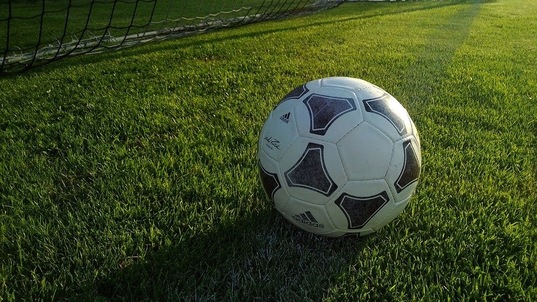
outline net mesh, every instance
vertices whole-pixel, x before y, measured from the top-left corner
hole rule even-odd
[[[79,54],[94,53],[129,47],[142,43],[173,38],[260,21],[283,18],[299,14],[311,13],[336,6],[346,0],[8,0],[0,2],[0,74],[21,71],[66,57]]]

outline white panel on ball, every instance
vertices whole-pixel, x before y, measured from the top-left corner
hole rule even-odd
[[[259,173],[262,185],[267,195],[272,201],[274,204],[275,208],[281,211],[285,208],[290,197],[286,189],[282,184],[282,180],[281,175],[279,171],[278,163],[269,157],[266,152],[260,150],[258,154],[259,162]]]
[[[291,198],[283,213],[287,219],[295,225],[304,230],[317,234],[323,234],[328,233],[334,230],[334,226],[328,216],[324,207],[317,205],[312,205],[311,203],[300,200],[299,199]]]
[[[329,77],[321,80],[322,86],[331,87],[339,87],[348,89],[354,92],[358,100],[370,99],[380,97],[386,93],[383,89],[371,83],[361,79],[350,78],[346,77]]]
[[[367,90],[372,87],[377,87],[371,83],[364,80],[360,79],[345,77],[330,77],[321,79],[320,85],[323,87],[338,87],[347,89],[355,92],[356,93],[360,93],[360,91]]]
[[[368,123],[364,122],[346,134],[337,144],[341,159],[348,179],[351,180],[368,180],[384,178],[389,167],[392,154],[392,148],[393,144],[391,139],[382,132]]]
[[[272,158],[279,161],[287,149],[298,137],[298,132],[296,128],[296,119],[294,115],[294,101],[289,102],[283,102],[272,111],[262,130],[259,142],[259,149],[264,151]]]

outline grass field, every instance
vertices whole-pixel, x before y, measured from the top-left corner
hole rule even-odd
[[[257,24],[105,54],[67,59],[24,74],[0,77],[0,301],[126,300],[147,301],[368,301],[414,300],[435,301],[537,301],[537,18],[536,0],[499,0],[450,2],[347,3],[335,9],[306,17]],[[266,199],[256,175],[257,135],[267,114],[286,92],[308,80],[335,75],[357,77],[373,82],[391,92],[408,110],[421,134],[423,173],[415,196],[401,216],[377,233],[363,238],[326,239],[302,232],[285,221]]]
[[[10,48],[35,48],[36,43],[41,39],[41,46],[61,40],[63,35],[67,35],[65,43],[74,37],[82,39],[101,35],[105,32],[115,37],[121,37],[127,34],[139,33],[145,30],[157,30],[195,24],[203,21],[203,17],[226,18],[240,17],[246,14],[269,13],[279,10],[285,11],[290,8],[302,7],[307,3],[295,2],[284,5],[285,1],[278,5],[273,2],[260,0],[242,0],[238,1],[216,0],[185,0],[181,1],[165,0],[156,1],[152,0],[103,0],[99,1],[83,0],[60,1],[56,0],[12,0],[0,3],[0,42],[5,44],[8,24],[9,30]],[[218,12],[225,12],[218,16]]]
[[[104,48],[122,48],[156,38],[157,32],[159,41],[167,37],[173,32],[176,36],[216,28],[229,27],[261,20],[275,19],[308,11],[321,10],[321,6],[314,6],[312,0],[282,0],[276,1],[254,0],[239,0],[235,1],[221,0],[105,0],[96,1],[90,0],[10,0],[0,2],[0,73],[18,71],[29,68],[28,64],[40,65],[45,62],[74,53],[87,53],[96,50],[102,52]],[[333,6],[334,2],[325,3],[326,7]]]

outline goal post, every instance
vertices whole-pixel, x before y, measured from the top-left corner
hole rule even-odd
[[[339,5],[346,0],[160,0],[5,0],[0,3],[0,74],[21,71],[72,55],[103,52],[132,46],[143,43],[185,36],[222,28],[236,26],[266,20],[278,19],[300,14],[312,13]]]

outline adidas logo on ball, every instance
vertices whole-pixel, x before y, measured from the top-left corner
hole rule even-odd
[[[303,224],[314,227],[323,228],[324,228],[324,225],[318,222],[315,218],[310,211],[306,211],[306,212],[292,216],[294,220],[295,220]]]
[[[290,112],[289,112],[285,114],[283,114],[280,118],[280,120],[286,123],[289,123],[290,116]]]

